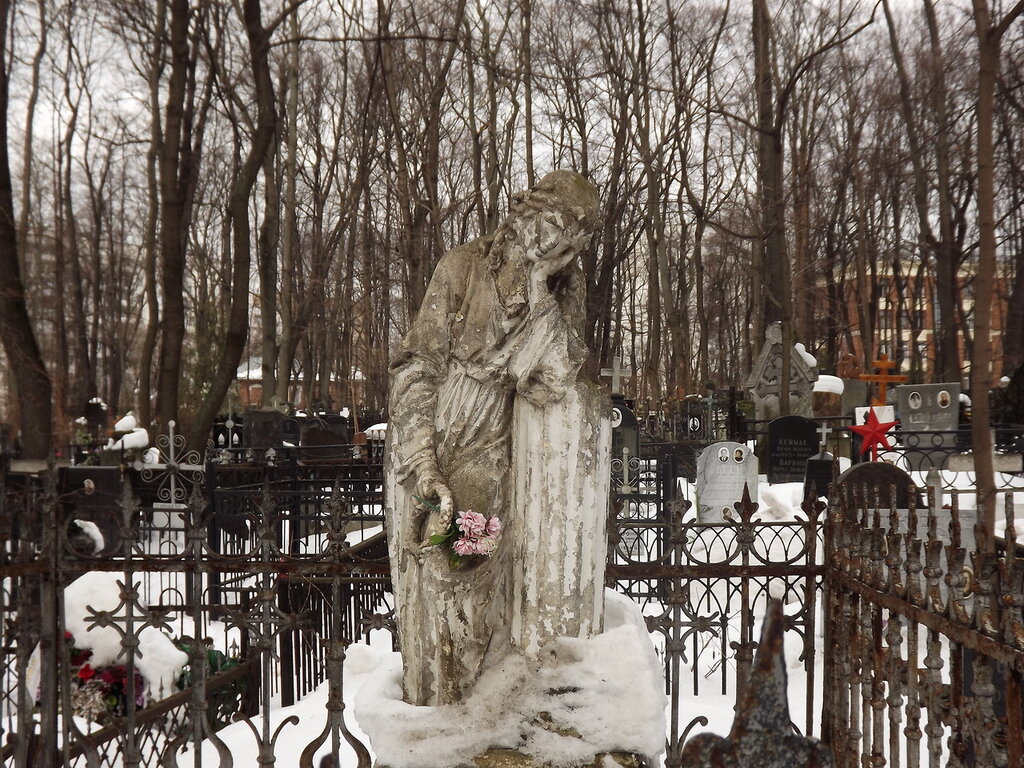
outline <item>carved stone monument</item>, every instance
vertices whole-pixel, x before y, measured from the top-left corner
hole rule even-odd
[[[757,420],[768,420],[780,415],[779,398],[781,389],[782,363],[782,335],[781,324],[776,322],[769,325],[765,331],[765,343],[746,382],[746,387],[755,402]],[[805,358],[805,352],[795,346],[791,351],[789,377],[790,413],[809,417],[813,415],[812,401],[813,387],[818,375]]]
[[[535,670],[523,679],[543,678],[543,671],[559,664],[556,644],[601,635],[605,617],[604,571],[610,474],[611,410],[607,392],[580,371],[589,353],[582,340],[585,284],[577,258],[591,238],[599,206],[596,191],[581,175],[556,170],[516,199],[508,217],[494,233],[451,250],[438,263],[420,309],[392,365],[385,487],[387,528],[402,659],[402,704],[470,706],[493,693],[475,691],[480,677],[525,664]],[[488,746],[517,748],[507,741]]]

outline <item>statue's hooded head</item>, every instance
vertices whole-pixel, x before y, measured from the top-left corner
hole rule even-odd
[[[595,228],[599,218],[599,199],[596,189],[585,177],[573,171],[557,170],[546,175],[532,188],[514,196],[510,216],[530,210],[547,211],[555,210],[569,214],[591,232]]]
[[[505,262],[508,257],[509,238],[514,238],[517,222],[521,223],[523,219],[555,216],[565,236],[575,241],[579,250],[585,248],[599,221],[599,199],[596,189],[587,179],[574,171],[556,170],[546,175],[533,187],[514,196],[508,217],[496,231],[491,249],[491,269],[496,272]],[[513,280],[517,285],[500,285],[499,289],[502,294],[519,293],[526,276],[520,271]]]

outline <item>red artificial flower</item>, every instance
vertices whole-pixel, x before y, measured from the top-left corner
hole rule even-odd
[[[95,671],[88,664],[84,664],[78,672],[79,679],[83,681],[87,681],[94,677]]]

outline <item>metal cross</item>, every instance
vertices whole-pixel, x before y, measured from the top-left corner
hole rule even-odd
[[[827,452],[827,442],[828,436],[832,430],[825,422],[821,422],[818,427],[818,431],[820,435],[820,444],[823,452]]]
[[[180,481],[184,481],[190,485],[201,483],[206,470],[197,451],[186,451],[185,437],[175,432],[176,423],[172,420],[167,423],[167,433],[159,435],[156,441],[161,461],[146,463],[136,459],[133,466],[148,483],[159,479],[158,500],[152,505],[154,509],[183,509],[186,505],[187,491]]]
[[[621,394],[620,387],[620,380],[624,378],[631,378],[632,374],[627,372],[627,369],[621,368],[621,359],[618,357],[614,357],[612,363],[612,368],[605,368],[601,369],[600,374],[611,378],[611,390],[612,394]]]

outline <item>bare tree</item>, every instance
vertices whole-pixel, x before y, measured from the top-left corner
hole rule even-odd
[[[50,453],[52,437],[51,385],[27,308],[18,253],[17,230],[8,150],[9,58],[8,44],[11,39],[8,26],[12,12],[12,0],[0,0],[0,270],[5,276],[0,296],[0,332],[5,353],[16,385],[21,424],[22,452],[26,458],[44,458]]]

